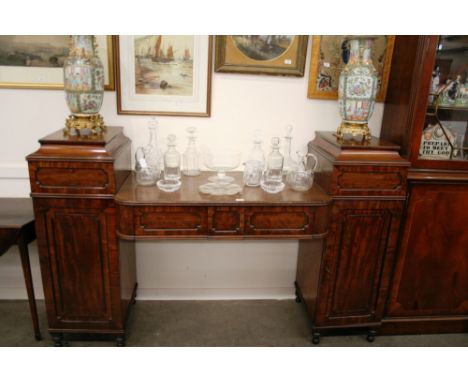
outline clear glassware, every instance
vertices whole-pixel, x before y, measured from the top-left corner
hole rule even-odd
[[[173,133],[167,137],[168,142],[168,146],[167,150],[164,154],[164,167],[163,178],[158,181],[157,185],[160,190],[167,192],[172,192],[176,191],[181,188],[181,183],[180,179],[181,175],[180,168],[181,161],[181,157],[180,153],[176,149],[176,137]]]
[[[265,164],[265,156],[263,150],[261,146],[262,141],[260,137],[260,133],[259,130],[256,130],[254,136],[253,147],[248,157],[248,161],[256,161],[260,162],[264,167]]]
[[[260,184],[264,167],[264,163],[257,160],[249,160],[244,164],[244,168],[243,181],[245,186],[252,187],[256,187],[260,186]]]
[[[244,185],[250,187],[255,187],[260,186],[261,179],[263,171],[265,167],[265,156],[261,144],[262,143],[259,130],[256,130],[254,134],[253,148],[249,154],[247,161],[244,164],[244,172],[243,177]]]
[[[263,190],[269,193],[277,193],[283,190],[285,185],[282,180],[283,176],[283,170],[284,158],[280,152],[280,139],[277,137],[272,137],[272,151],[268,156],[266,162],[266,169],[263,174],[261,182],[261,186]]]
[[[298,165],[297,164],[293,159],[291,155],[292,133],[293,127],[292,125],[287,125],[285,128],[284,147],[283,149],[284,157],[283,172],[286,176],[290,169],[294,168]]]
[[[196,146],[196,137],[195,135],[196,131],[196,127],[188,127],[187,131],[189,134],[188,140],[188,144],[187,148],[183,154],[182,163],[183,161],[183,169],[182,171],[184,175],[189,176],[196,176],[200,175],[200,154]]]
[[[240,152],[239,150],[226,147],[219,147],[219,146],[214,149],[203,148],[203,155],[202,153],[204,165],[209,169],[217,172],[217,174],[208,178],[209,182],[200,186],[199,191],[203,193],[214,195],[232,195],[239,192],[243,189],[240,185],[233,183],[234,178],[225,174],[228,171],[233,170],[240,164]]]
[[[164,154],[164,179],[174,179],[179,180],[181,176],[180,166],[181,164],[181,157],[180,153],[176,149],[176,137],[173,133],[167,137],[168,145],[167,151]]]
[[[318,166],[318,157],[311,153],[303,154],[297,151],[297,155],[298,159],[297,164],[295,168],[291,168],[287,175],[286,180],[290,188],[296,191],[304,192],[309,190],[313,186],[314,173]],[[314,166],[310,166],[309,158],[313,158],[314,162]]]
[[[156,180],[156,175],[154,169],[150,168],[146,160],[143,147],[138,147],[135,153],[135,157],[136,165],[135,164],[136,180],[138,185],[146,186],[150,186],[155,184]]]
[[[158,121],[153,118],[148,122],[149,138],[148,144],[142,148],[142,146],[138,147],[135,153],[135,163],[136,179],[138,184],[146,186],[155,184],[161,173],[161,167],[162,155],[158,145],[157,133],[158,125]]]
[[[159,147],[158,142],[157,133],[159,126],[158,121],[153,117],[148,123],[149,137],[149,141],[147,145],[143,148],[146,160],[148,164],[155,176],[155,182],[160,176],[162,164],[162,153]]]

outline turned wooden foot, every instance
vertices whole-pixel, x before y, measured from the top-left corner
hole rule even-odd
[[[59,333],[60,334],[56,334],[52,335],[52,338],[54,342],[54,346],[57,347],[63,347],[64,345],[63,334]]]
[[[125,341],[125,337],[123,336],[121,336],[116,338],[116,346],[119,347],[125,347],[126,345]]]
[[[377,332],[375,330],[371,329],[368,330],[367,338],[366,338],[368,342],[374,342],[375,340],[375,336],[376,338]]]
[[[320,333],[318,332],[313,332],[312,343],[316,345],[320,343]]]

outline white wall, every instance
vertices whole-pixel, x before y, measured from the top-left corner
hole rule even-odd
[[[140,288],[139,299],[167,299],[280,298],[289,298],[293,296],[293,284],[295,277],[297,243],[293,241],[269,241],[215,242],[168,241],[137,243],[137,274]],[[274,135],[283,136],[285,125],[293,124],[293,148],[303,148],[314,136],[314,131],[325,130],[334,131],[340,122],[336,101],[311,100],[306,97],[310,56],[308,57],[305,76],[301,78],[213,73],[212,82],[212,116],[206,118],[159,117],[161,139],[173,132],[179,137],[179,151],[185,150],[186,138],[185,127],[198,126],[199,144],[214,145],[218,142],[235,142],[246,156],[251,144],[253,131],[258,128],[262,130],[266,142]],[[24,90],[0,89],[0,197],[27,196],[30,191],[25,156],[38,149],[37,139],[63,127],[65,119],[69,114],[62,91],[48,90]],[[107,124],[124,126],[126,135],[132,139],[134,148],[147,142],[147,116],[121,116],[117,114],[115,92],[107,92],[101,112]],[[27,298],[17,249],[12,249],[0,259],[0,299],[17,298]],[[37,297],[42,297],[36,247],[34,243],[30,249]],[[379,136],[384,104],[378,104],[370,123],[372,134]],[[311,41],[307,52],[311,52]],[[264,150],[269,146],[265,141]]]

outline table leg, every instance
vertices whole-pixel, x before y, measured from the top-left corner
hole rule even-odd
[[[33,323],[34,331],[36,340],[40,341],[42,338],[40,331],[37,311],[34,292],[31,271],[28,247],[24,240],[20,239],[18,243],[21,259],[23,272],[27,291],[29,303],[30,311]]]

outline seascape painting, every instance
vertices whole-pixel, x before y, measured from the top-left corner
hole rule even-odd
[[[193,68],[194,36],[182,36],[157,35],[153,36],[134,36],[135,81],[135,94],[156,95],[183,96],[192,96],[194,91]]]
[[[47,68],[63,67],[64,61],[68,54],[68,36],[59,36],[11,35],[9,36],[0,36],[0,66],[35,67],[49,67]]]
[[[249,58],[256,60],[263,61],[276,59],[284,53],[291,45],[294,35],[233,35],[232,38],[237,49],[238,49]]]

